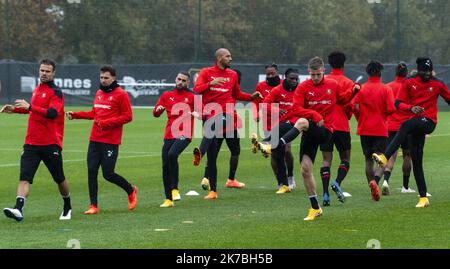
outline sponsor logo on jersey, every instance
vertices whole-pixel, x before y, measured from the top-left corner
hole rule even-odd
[[[332,101],[330,100],[323,100],[319,101],[309,101],[308,104],[311,105],[331,105],[332,103]]]
[[[94,104],[95,109],[96,108],[111,109],[111,106],[107,105],[99,104]]]

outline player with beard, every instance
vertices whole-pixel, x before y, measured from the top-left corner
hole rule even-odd
[[[402,168],[403,176],[403,183],[401,193],[415,193],[415,190],[409,187],[409,181],[410,175],[412,168],[411,159],[408,140],[401,145],[402,150],[403,162]],[[392,114],[388,117],[388,131],[389,135],[387,143],[388,145],[393,140],[403,122],[411,118],[411,114],[404,112],[400,110],[396,110],[396,112]],[[396,70],[396,75],[395,80],[387,84],[391,89],[394,97],[396,97],[402,85],[408,74],[408,69],[405,63],[402,62],[397,65]],[[390,195],[389,181],[397,156],[397,151],[390,159],[384,170],[384,181],[382,187],[382,195]]]
[[[69,120],[78,119],[85,119],[94,120],[90,137],[87,157],[88,175],[88,182],[90,201],[89,209],[83,213],[88,215],[99,214],[98,201],[98,170],[102,166],[103,177],[108,181],[118,186],[126,192],[128,196],[128,209],[133,211],[136,207],[138,190],[136,186],[132,186],[126,179],[115,173],[115,168],[121,142],[123,129],[123,125],[132,121],[132,110],[129,96],[118,84],[116,80],[116,70],[110,66],[102,66],[100,69],[100,86],[94,98],[94,102],[92,110],[84,112],[77,112],[69,111],[65,113]]]
[[[209,194],[203,198],[207,200],[217,199],[217,166],[218,144],[218,138],[224,137],[229,138],[236,138],[234,148],[241,148],[238,144],[239,139],[237,133],[237,115],[235,109],[236,100],[245,101],[252,101],[256,99],[261,99],[261,94],[256,92],[251,95],[246,93],[241,92],[236,71],[230,69],[232,59],[230,51],[224,48],[216,50],[215,57],[215,65],[211,67],[203,68],[200,72],[193,89],[197,93],[201,94],[204,107],[203,114],[206,116],[204,126],[204,136],[199,147],[194,148],[194,158],[193,162],[194,166],[198,166],[203,156],[207,153],[208,157],[207,165],[209,173],[209,178],[208,182],[202,182],[203,188],[209,189]],[[242,188],[246,185],[234,179],[228,179],[225,187],[234,188]]]
[[[263,99],[268,96],[272,89],[278,86],[281,82],[281,80],[278,71],[278,64],[272,63],[265,66],[266,80],[258,83],[256,87],[255,92],[260,92]],[[294,189],[296,185],[293,172],[294,164],[294,159],[291,148],[291,144],[287,144],[285,147],[285,165],[287,169],[288,177],[288,181],[290,189]],[[271,124],[272,116],[270,105],[266,107],[262,106],[262,126],[266,138],[268,136],[272,128]],[[255,121],[259,122],[261,119],[259,112],[260,108],[260,102],[254,102],[255,104],[253,113]],[[276,161],[271,157],[271,166],[275,176],[277,177],[277,172],[278,170]],[[278,185],[279,189],[282,185]]]
[[[17,191],[16,204],[14,208],[4,208],[3,213],[9,218],[19,221],[23,221],[23,208],[26,200],[30,192],[30,185],[33,184],[33,179],[41,161],[43,161],[52,176],[54,182],[58,184],[59,191],[64,201],[63,211],[59,220],[71,220],[71,206],[69,186],[63,171],[62,148],[64,129],[64,96],[62,92],[54,83],[54,79],[56,68],[54,61],[47,59],[40,60],[39,71],[39,77],[40,83],[34,90],[31,100],[31,104],[22,99],[15,101],[15,105],[4,105],[0,112],[9,113],[29,114],[27,133],[20,163],[20,174],[19,183]]]
[[[168,118],[165,130],[163,148],[162,147],[163,181],[166,200],[159,206],[165,208],[174,206],[173,201],[180,201],[181,197],[178,186],[179,180],[179,172],[178,157],[190,143],[192,139],[193,129],[193,117],[198,117],[201,112],[201,107],[195,108],[195,94],[188,89],[190,81],[190,74],[184,71],[180,71],[175,79],[176,87],[171,91],[164,92],[157,102],[153,111],[154,117],[160,117],[166,110]],[[196,101],[200,104],[200,100]]]
[[[431,59],[427,57],[420,57],[416,59],[417,67],[417,76],[405,80],[396,98],[395,104],[398,109],[411,114],[412,118],[402,123],[398,132],[383,154],[374,153],[373,158],[381,167],[385,167],[388,161],[399,148],[401,144],[405,142],[409,135],[411,138],[411,146],[410,150],[414,174],[420,197],[419,201],[416,205],[417,208],[424,208],[430,205],[427,195],[427,189],[423,167],[423,151],[425,143],[425,136],[433,132],[437,124],[437,112],[438,114],[437,101],[438,97],[442,96],[450,106],[450,92],[445,83],[441,81],[433,76],[433,64]]]
[[[292,109],[294,92],[298,85],[299,81],[299,70],[290,68],[285,71],[285,78],[281,84],[272,89],[270,93],[264,98],[262,103],[268,104],[272,108],[270,109],[275,115],[279,115],[278,120],[278,124],[271,130],[270,135],[263,140],[264,142],[268,142],[275,136],[274,132],[277,132],[276,137],[282,136],[294,127],[292,121],[289,117],[289,113]],[[289,183],[286,164],[285,162],[286,158],[286,145],[281,145],[273,149],[271,156],[271,162],[274,163],[277,170],[274,171],[278,182],[278,189],[277,194],[290,193],[293,186]],[[259,145],[256,134],[252,134],[252,141],[253,145],[252,148],[253,154],[257,152]],[[276,104],[276,107],[271,105]]]

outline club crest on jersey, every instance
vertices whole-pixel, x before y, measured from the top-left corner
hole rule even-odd
[[[433,87],[430,87],[429,90],[429,92],[433,92]]]
[[[46,96],[46,93],[44,93],[40,96],[43,98],[47,97]]]
[[[110,101],[114,100],[113,99],[113,97],[111,96],[107,99]]]
[[[327,89],[326,92],[327,95],[330,95],[331,93],[331,89]]]
[[[184,100],[184,102],[188,103],[188,101],[189,101],[187,97],[185,97]]]

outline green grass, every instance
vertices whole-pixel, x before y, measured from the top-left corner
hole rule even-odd
[[[432,137],[426,140],[424,167],[431,199],[431,207],[424,209],[413,208],[418,199],[416,194],[400,194],[401,178],[398,164],[391,178],[392,195],[381,199],[378,203],[372,201],[364,174],[364,164],[358,137],[354,135],[351,169],[343,185],[345,191],[354,195],[341,204],[332,193],[332,206],[324,209],[324,216],[313,222],[302,221],[310,205],[300,178],[298,162],[298,139],[293,149],[296,157],[295,176],[300,187],[290,194],[275,195],[275,184],[268,160],[258,155],[251,155],[249,139],[241,139],[242,150],[237,177],[248,185],[244,190],[226,189],[224,185],[228,172],[228,152],[225,145],[219,159],[219,199],[215,201],[205,201],[201,198],[206,194],[200,187],[203,169],[192,167],[192,148],[200,141],[196,138],[180,158],[180,186],[182,194],[194,189],[201,195],[190,197],[182,195],[182,200],[173,208],[160,210],[159,205],[164,199],[161,175],[161,162],[160,155],[165,118],[154,119],[149,109],[136,109],[134,113],[134,121],[126,126],[116,171],[140,188],[138,208],[133,212],[128,212],[126,193],[99,177],[99,199],[100,215],[86,216],[81,213],[88,207],[86,153],[92,121],[66,121],[64,147],[65,173],[71,187],[73,209],[72,220],[66,223],[58,220],[62,204],[57,188],[43,164],[39,169],[24,209],[25,220],[20,223],[0,217],[0,248],[65,248],[69,239],[79,239],[82,248],[229,248],[233,249],[250,248],[270,249],[275,248],[299,249],[304,248],[366,248],[367,240],[379,239],[382,248],[450,248],[449,195],[450,168],[448,154],[450,150],[450,113],[441,113],[438,126]],[[27,123],[27,116],[1,114],[0,119],[1,124],[0,141],[0,207],[9,207],[14,204],[19,172],[19,161]],[[318,189],[321,194],[321,185],[318,175],[320,156],[315,171]],[[338,161],[334,162],[332,172],[335,176]],[[413,176],[410,185],[416,189]],[[158,232],[154,229],[169,229]]]

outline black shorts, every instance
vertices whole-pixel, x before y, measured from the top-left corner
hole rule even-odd
[[[328,143],[325,143],[320,146],[320,150],[324,152],[331,152],[333,151],[333,147],[335,146],[338,152],[343,152],[351,149],[351,141],[350,132],[338,131],[334,131]]]
[[[372,154],[375,153],[384,153],[386,149],[387,145],[387,137],[375,136],[360,136],[361,140],[361,144],[363,152],[364,155],[366,159],[372,159]]]
[[[410,142],[411,137],[409,136],[408,136],[405,142],[401,144],[402,151],[403,150],[409,150],[410,148],[409,144]],[[397,133],[397,131],[389,131],[389,137],[388,135],[387,145],[389,145],[392,141]]]
[[[58,184],[62,183],[65,179],[63,168],[63,162],[61,149],[58,145],[40,146],[26,145],[23,146],[23,152],[21,157],[20,166],[20,181],[26,181],[32,184],[36,172],[38,168],[41,161],[42,160],[48,169],[54,181]]]
[[[310,120],[309,123],[309,127],[308,131],[304,132],[301,139],[300,150],[300,160],[302,160],[303,155],[309,156],[314,163],[316,155],[318,149],[320,145],[328,143],[331,138],[332,134],[329,130],[322,126],[318,127],[316,123]]]

